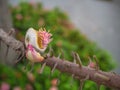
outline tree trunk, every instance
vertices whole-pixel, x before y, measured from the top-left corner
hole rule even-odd
[[[1,28],[6,32],[8,33],[8,31],[9,33],[12,28],[12,22],[10,14],[8,5],[8,1],[6,0],[0,0],[0,28]],[[11,49],[2,42],[0,42],[0,63],[8,65],[13,65],[13,61],[14,61],[16,56],[17,56],[14,50]]]
[[[9,11],[8,4],[7,0],[0,0],[0,28],[3,28],[7,33],[10,29],[11,27],[12,29],[12,24],[10,15]]]

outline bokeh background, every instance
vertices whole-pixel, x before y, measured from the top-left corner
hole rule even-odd
[[[64,54],[64,58],[70,61],[73,61],[73,56],[72,58],[71,52],[74,51],[78,53],[80,55],[83,65],[88,66],[89,62],[88,58],[90,57],[93,61],[94,63],[93,54],[94,56],[95,54],[99,61],[99,65],[101,70],[108,72],[108,71],[112,72],[114,71],[118,73],[120,73],[119,52],[120,54],[119,44],[120,44],[119,40],[120,38],[119,34],[120,22],[120,5],[119,7],[120,1],[118,0],[8,0],[9,2],[9,10],[11,17],[13,27],[16,31],[16,39],[18,39],[24,42],[24,38],[26,31],[29,27],[33,27],[37,30],[42,27],[45,28],[50,31],[53,35],[53,40],[50,44],[52,47],[54,51],[54,55],[57,56],[62,51]],[[59,70],[55,70],[54,74],[50,77],[50,69],[49,67],[45,67],[43,74],[39,74],[39,69],[40,71],[41,66],[39,63],[34,65],[34,70],[31,72],[29,72],[30,68],[30,65],[28,65],[26,70],[24,69],[23,69],[28,60],[24,58],[24,60],[18,63],[15,67],[11,67],[7,65],[4,65],[0,64],[1,71],[0,74],[0,90],[5,90],[6,87],[7,89],[8,90],[39,90],[78,90],[80,84],[78,80],[72,80],[71,76],[65,73],[60,74]],[[87,80],[83,86],[83,90],[97,90],[97,86],[94,82]],[[101,90],[114,90],[102,85]],[[60,82],[58,84],[57,82],[58,78]],[[47,49],[46,53],[49,50]],[[61,58],[63,58],[62,55]]]
[[[56,7],[60,8],[62,10],[67,13],[70,19],[75,26],[84,34],[89,38],[94,41],[101,47],[109,51],[112,56],[116,61],[118,63],[115,71],[117,71],[117,73],[120,73],[120,62],[119,64],[120,58],[119,56],[120,52],[120,47],[119,49],[120,43],[120,7],[120,1],[118,0],[68,0],[47,0],[26,0],[24,1],[31,2],[42,2],[43,6],[48,9],[52,9]],[[9,0],[10,4],[14,5],[18,5],[21,0]]]

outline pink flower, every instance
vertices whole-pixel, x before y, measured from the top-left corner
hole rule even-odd
[[[96,67],[96,63],[92,62],[90,62],[88,66],[88,67],[93,68],[95,68]]]
[[[38,31],[32,28],[29,28],[26,33],[25,38],[25,44],[27,48],[28,44],[30,44],[37,49],[42,53],[45,51],[48,45],[52,40],[51,38],[52,34],[51,34],[44,29],[42,29],[42,28]]]
[[[32,62],[40,62],[44,60],[44,57],[41,56],[40,53],[39,53],[35,50],[31,44],[28,44],[26,54],[27,59],[28,59]]]
[[[40,29],[38,32],[38,37],[40,41],[41,39],[41,43],[43,47],[45,47],[50,43],[52,39],[51,38],[52,34],[51,34],[44,29],[45,30]]]
[[[10,90],[10,85],[7,83],[3,82],[1,85],[0,90]]]

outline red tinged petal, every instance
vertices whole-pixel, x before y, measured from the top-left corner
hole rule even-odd
[[[32,45],[28,44],[26,54],[27,59],[28,59],[32,62],[40,62],[44,60],[44,57],[41,56],[40,53],[39,53],[34,49]]]

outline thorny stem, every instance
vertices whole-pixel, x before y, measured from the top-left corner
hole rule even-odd
[[[42,65],[44,63],[48,66],[52,68],[57,62],[56,70],[57,69],[63,73],[74,74],[75,77],[79,80],[83,79],[88,75],[89,75],[89,79],[87,79],[95,82],[100,85],[104,85],[108,87],[114,88],[120,90],[120,75],[114,73],[106,72],[99,70],[98,71],[94,69],[92,69],[82,65],[82,68],[79,67],[79,65],[68,61],[69,60],[64,60],[63,62],[63,60],[53,56],[54,57],[47,57],[42,63],[41,61]],[[15,50],[19,50],[19,49],[24,53],[25,51],[23,43],[17,40],[10,36],[1,29],[0,30],[0,40],[1,40],[7,45]]]
[[[71,74],[72,75],[73,73],[76,78],[80,80],[83,79],[88,75],[89,75],[89,79],[87,80],[91,80],[97,83],[97,84],[104,85],[108,87],[117,88],[115,89],[120,89],[120,75],[111,73],[110,72],[106,72],[99,70],[98,71],[94,69],[89,68],[85,66],[81,66],[83,67],[81,69],[78,64],[73,64],[75,63],[70,62],[67,60],[64,61],[55,57],[49,57],[45,59],[42,63],[46,63],[47,66],[52,67],[56,64],[54,63],[57,63],[56,69],[57,69],[62,72],[65,73]]]

